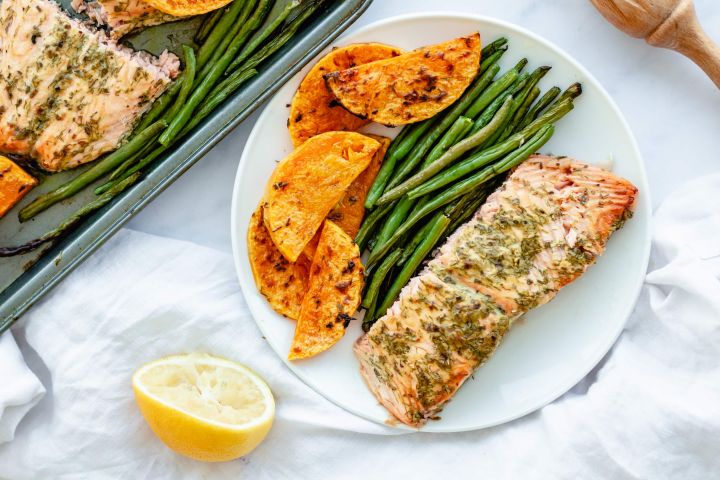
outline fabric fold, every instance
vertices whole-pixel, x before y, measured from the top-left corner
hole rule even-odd
[[[677,191],[656,211],[652,265],[636,308],[617,344],[586,381],[547,407],[510,423],[481,431],[452,434],[416,434],[388,436],[399,431],[360,419],[340,409],[304,385],[273,352],[253,322],[238,287],[232,261],[228,255],[188,243],[125,230],[119,233],[27,314],[22,324],[28,345],[38,353],[50,370],[52,397],[42,402],[19,427],[14,441],[0,446],[0,478],[24,479],[125,478],[143,479],[208,478],[325,478],[452,477],[480,471],[486,478],[635,479],[713,478],[720,469],[717,452],[720,435],[720,241],[720,174],[694,181]],[[133,371],[144,363],[167,354],[205,350],[246,364],[265,377],[277,399],[277,420],[266,441],[247,458],[223,464],[202,464],[175,455],[154,437],[135,408],[129,381]]]

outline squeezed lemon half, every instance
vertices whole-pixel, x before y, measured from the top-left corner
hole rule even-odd
[[[272,426],[275,410],[274,399],[268,386],[257,374],[244,366],[222,358],[201,354],[190,354],[166,357],[144,365],[134,375],[132,381],[136,400],[141,412],[154,433],[170,448],[180,454],[200,461],[217,462],[233,460],[251,452],[263,441]]]

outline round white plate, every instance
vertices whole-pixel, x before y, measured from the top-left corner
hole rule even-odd
[[[554,85],[564,88],[576,81],[582,82],[584,92],[569,115],[559,122],[556,135],[541,151],[570,156],[586,162],[606,165],[612,160],[614,172],[632,181],[641,190],[636,214],[610,241],[606,252],[582,278],[562,290],[552,302],[532,311],[514,325],[493,357],[468,380],[441,414],[441,420],[429,422],[423,431],[450,432],[477,429],[503,423],[533,411],[557,398],[583,378],[606,354],[618,336],[632,310],[641,286],[649,257],[651,212],[645,171],[636,143],[623,116],[603,88],[583,67],[554,45],[520,27],[486,17],[443,13],[428,13],[390,18],[359,29],[337,41],[336,46],[360,42],[382,42],[410,50],[479,31],[485,44],[501,36],[508,37],[510,49],[501,59],[504,70],[523,57],[529,58],[528,72],[541,64],[554,67],[540,84],[543,91]],[[310,65],[285,85],[269,103],[257,122],[248,140],[239,165],[233,195],[231,230],[235,263],[241,286],[254,319],[272,347],[293,372],[324,397],[352,413],[379,423],[385,422],[389,415],[363,383],[351,345],[362,333],[358,322],[353,322],[342,340],[330,350],[311,359],[295,362],[286,361],[296,323],[275,313],[255,287],[247,254],[246,235],[250,217],[277,162],[293,151],[286,127],[288,104]],[[375,126],[372,131],[395,135],[393,130]]]

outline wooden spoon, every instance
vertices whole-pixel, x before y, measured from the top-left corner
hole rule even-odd
[[[720,48],[704,31],[697,18],[693,0],[590,0],[607,20],[620,30],[631,36],[644,39],[651,45],[675,50],[689,58],[699,66],[720,89]]]

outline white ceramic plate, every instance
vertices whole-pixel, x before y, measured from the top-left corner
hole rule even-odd
[[[391,18],[362,28],[337,41],[338,46],[361,42],[381,42],[409,49],[441,42],[479,30],[485,43],[506,35],[510,48],[500,63],[505,70],[524,56],[530,60],[526,72],[540,65],[552,65],[552,70],[539,84],[544,91],[555,84],[564,88],[577,80],[583,83],[584,94],[577,100],[575,109],[559,123],[555,137],[541,150],[545,153],[563,154],[591,163],[607,164],[611,159],[616,173],[632,181],[641,190],[636,215],[610,241],[605,255],[580,279],[562,290],[552,302],[532,311],[514,325],[493,357],[469,379],[441,414],[441,420],[428,423],[424,431],[449,432],[478,429],[503,423],[533,411],[557,398],[583,378],[609,350],[623,328],[639,293],[649,256],[650,204],[644,167],[634,138],[619,110],[602,87],[583,67],[554,45],[519,27],[486,17],[443,13],[431,13]],[[289,104],[296,89],[308,70],[308,66],[285,85],[268,105],[252,131],[240,161],[234,188],[232,211],[232,238],[236,268],[244,295],[255,320],[272,347],[293,372],[317,392],[346,410],[373,421],[383,423],[389,416],[363,383],[351,346],[361,333],[359,322],[353,322],[342,340],[329,351],[309,360],[292,363],[286,360],[293,335],[295,323],[276,314],[255,287],[247,255],[246,234],[250,217],[277,162],[293,150],[286,128]],[[375,126],[373,131],[394,135],[393,130]]]

